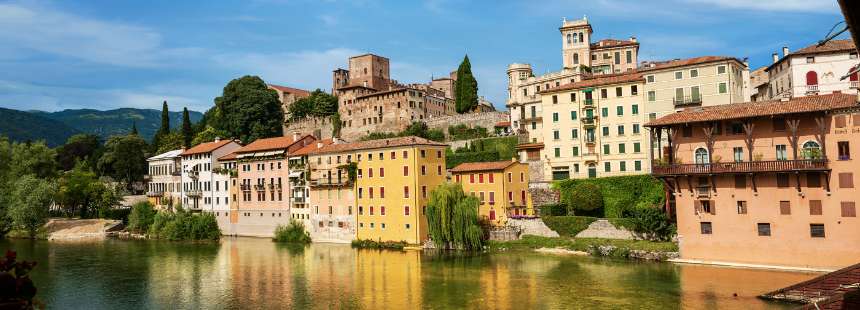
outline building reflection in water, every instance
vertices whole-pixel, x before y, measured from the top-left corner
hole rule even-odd
[[[704,266],[700,265],[679,265],[681,280],[681,297],[683,309],[763,309],[775,305],[764,303],[755,296],[810,279],[820,275],[816,273],[784,272],[769,270]]]

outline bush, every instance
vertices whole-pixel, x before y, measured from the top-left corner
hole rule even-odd
[[[611,218],[618,218],[626,216],[630,216],[631,212],[635,209],[655,206],[664,204],[665,195],[663,184],[656,179],[648,175],[639,175],[637,176],[623,176],[588,179],[575,179],[558,181],[553,184],[554,189],[560,190],[562,202],[566,204],[569,197],[569,193],[577,184],[588,183],[593,184],[598,186],[603,197],[603,210],[596,216]]]
[[[311,238],[309,234],[305,229],[304,225],[300,222],[296,220],[291,220],[288,225],[278,225],[276,228],[273,240],[276,242],[289,243],[299,243],[306,244],[311,242]]]
[[[149,229],[149,237],[171,240],[220,240],[221,232],[216,219],[214,215],[210,213],[192,214],[180,208],[174,214],[167,211],[158,212],[155,216]]]
[[[148,231],[154,220],[156,213],[152,204],[147,201],[139,202],[133,205],[131,212],[128,216],[128,229],[135,232],[144,232]]]
[[[541,218],[546,225],[551,229],[557,232],[561,237],[573,237],[580,232],[584,230],[593,222],[598,218],[581,216],[542,216]]]
[[[567,207],[562,204],[552,204],[550,205],[540,206],[540,216],[564,216],[568,214]]]
[[[470,143],[470,147],[472,151],[477,151],[481,152],[486,151],[496,151],[501,159],[509,159],[517,156],[516,150],[516,146],[518,143],[518,137],[499,137],[497,138],[490,138],[475,140]]]
[[[462,163],[471,162],[485,162],[498,161],[500,160],[499,153],[494,151],[486,151],[484,152],[453,153],[448,153],[446,160],[446,167],[450,169]]]
[[[670,219],[664,211],[658,208],[650,207],[652,208],[647,208],[635,209],[633,218],[631,222],[632,230],[641,237],[648,240],[665,241],[669,241],[676,233],[676,226],[670,222]]]
[[[98,217],[103,219],[120,220],[125,224],[129,224],[129,218],[133,208],[125,207],[109,207],[103,206],[98,209]]]
[[[481,138],[489,136],[487,129],[479,126],[472,128],[469,126],[464,124],[455,125],[449,126],[448,131],[449,136],[452,141],[460,140],[464,140],[477,138]]]
[[[603,207],[603,197],[599,187],[597,185],[589,183],[580,183],[573,187],[573,189],[567,192],[566,204],[570,215],[574,215],[582,211],[588,212],[597,210]]]
[[[378,242],[368,239],[356,239],[351,242],[351,246],[354,248],[375,249],[382,249],[403,250],[407,244],[406,242],[402,241],[397,242],[393,241]]]

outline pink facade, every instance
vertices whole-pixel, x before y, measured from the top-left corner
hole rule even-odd
[[[663,150],[654,154],[653,174],[664,181],[676,214],[681,258],[689,260],[830,269],[835,269],[860,262],[860,221],[856,216],[860,195],[854,184],[856,176],[860,171],[856,150],[860,145],[860,108],[854,95],[837,94],[758,103],[744,103],[679,112],[657,120],[647,125],[652,128],[654,148]],[[660,143],[658,137],[669,141]]]

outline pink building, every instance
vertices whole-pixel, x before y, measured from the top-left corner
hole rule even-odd
[[[856,205],[860,196],[854,184],[854,173],[860,173],[860,165],[851,150],[860,147],[860,107],[857,96],[837,93],[780,100],[722,105],[690,109],[667,115],[645,125],[651,128],[653,151],[652,174],[664,181],[670,205],[676,213],[681,259],[691,261],[722,262],[824,269],[835,269],[857,263],[860,259],[860,223],[857,217]],[[668,145],[659,142],[667,137]]]
[[[236,235],[269,237],[273,235],[275,228],[280,224],[287,225],[290,221],[290,192],[288,176],[289,172],[288,161],[290,153],[315,142],[315,137],[308,135],[304,136],[294,135],[289,137],[280,137],[259,139],[221,158],[222,161],[235,161],[238,186],[237,208],[238,214],[236,221],[230,223],[231,227],[224,229]]]

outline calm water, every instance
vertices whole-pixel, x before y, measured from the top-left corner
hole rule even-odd
[[[112,240],[82,243],[66,243],[20,240],[0,240],[0,250],[11,248],[19,252],[19,257],[40,262],[33,276],[40,291],[37,297],[50,308],[81,309],[202,308],[207,309],[274,308],[449,309],[477,308],[492,309],[673,309],[784,309],[786,305],[762,302],[754,297],[758,294],[811,278],[816,274],[695,266],[664,263],[640,263],[584,257],[565,257],[527,253],[464,256],[442,255],[410,251],[406,252],[355,250],[346,245],[317,244],[301,249],[275,244],[266,239],[239,238],[222,240],[219,244],[195,244],[158,241],[126,241]]]

